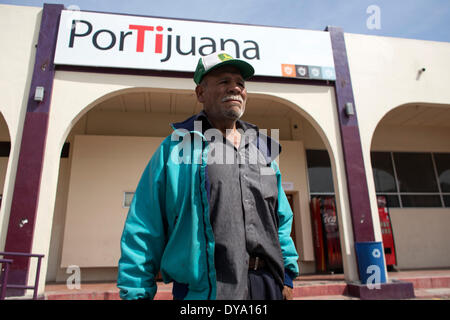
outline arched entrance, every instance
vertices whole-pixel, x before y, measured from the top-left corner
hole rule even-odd
[[[450,266],[448,251],[450,219],[450,106],[424,103],[408,103],[395,108],[385,115],[378,125],[373,136],[371,147],[371,158],[375,189],[377,196],[385,196],[387,200],[387,205],[391,219],[397,259],[397,268],[402,269],[435,268]],[[381,224],[382,234],[386,231]]]
[[[83,281],[114,281],[116,277],[120,237],[128,209],[126,204],[131,198],[143,169],[163,138],[172,132],[169,123],[181,121],[200,111],[201,107],[192,91],[139,88],[131,88],[114,92],[100,98],[82,111],[67,131],[64,144],[66,148],[61,156],[46,280],[50,282],[65,282],[69,275],[65,272],[69,266],[75,265],[81,268]],[[250,94],[244,119],[255,124],[262,129],[278,129],[283,151],[279,159],[286,193],[291,197],[294,214],[294,228],[293,233],[300,256],[300,267],[303,273],[315,273],[315,267],[310,205],[308,166],[306,159],[307,149],[320,149],[329,154],[329,141],[324,140],[325,135],[318,124],[294,103],[270,95]],[[330,156],[330,173],[335,171],[335,156]],[[338,180],[331,177],[332,182]]]

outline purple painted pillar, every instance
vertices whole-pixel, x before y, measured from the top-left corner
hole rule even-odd
[[[330,34],[334,59],[336,75],[335,87],[342,147],[343,151],[351,215],[355,242],[375,241],[367,181],[364,164],[358,124],[350,74],[343,30],[337,27],[328,27],[327,30]],[[354,110],[354,115],[346,115],[346,103],[351,103]]]
[[[54,77],[54,68],[53,61],[61,10],[65,9],[63,5],[54,5],[44,4],[38,41],[35,61],[27,107],[19,156],[18,164],[5,247],[4,251],[13,252],[31,253],[37,209],[47,130],[51,96]],[[29,258],[16,258],[9,271],[9,283],[23,285],[27,283],[29,264]],[[34,94],[37,86],[41,86],[45,88],[44,100],[40,102],[34,101]],[[24,291],[15,291],[13,295],[20,294]]]
[[[327,30],[330,34],[335,66],[336,76],[335,86],[341,141],[344,157],[344,161],[354,237],[354,242],[373,242],[375,239],[368,190],[357,118],[352,86],[343,30],[337,27],[327,27]],[[396,281],[388,283],[380,283],[379,289],[370,289],[367,285],[350,283],[348,285],[349,294],[364,299],[408,299],[414,297],[414,291],[413,284],[409,282]],[[346,103],[351,103],[354,110],[354,115],[348,115],[346,111]],[[363,261],[358,261],[359,267]]]

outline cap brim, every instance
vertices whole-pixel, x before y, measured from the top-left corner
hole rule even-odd
[[[234,60],[227,60],[217,64],[209,69],[208,71],[204,73],[202,77],[198,80],[197,84],[199,84],[203,78],[205,76],[212,71],[224,66],[233,66],[237,68],[240,72],[244,80],[246,80],[253,76],[255,72],[253,66],[248,63],[242,60],[232,59]]]

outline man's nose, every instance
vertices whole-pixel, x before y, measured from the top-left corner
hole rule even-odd
[[[229,87],[228,88],[228,93],[236,94],[240,94],[242,91],[241,87],[235,82],[236,83],[231,83]]]

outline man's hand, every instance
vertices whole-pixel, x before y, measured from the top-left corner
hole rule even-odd
[[[283,295],[283,299],[286,300],[292,300],[293,298],[293,289],[287,286],[284,286],[282,293]]]

